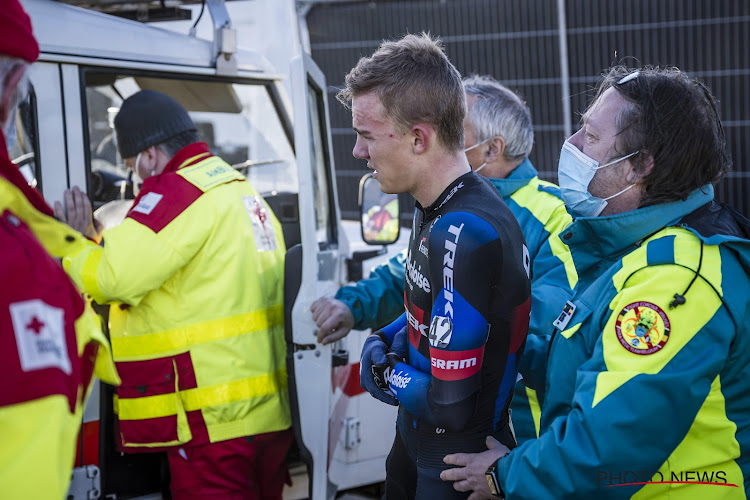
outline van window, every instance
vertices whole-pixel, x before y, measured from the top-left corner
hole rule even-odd
[[[27,96],[20,104],[17,109],[12,137],[6,137],[6,142],[12,145],[8,152],[12,162],[17,165],[26,180],[31,186],[41,190],[40,163],[38,157],[38,137],[36,107],[36,99],[33,89],[30,84]]]
[[[132,183],[131,174],[118,154],[113,126],[115,117],[124,99],[143,89],[157,90],[172,96],[186,108],[198,128],[200,139],[207,143],[212,152],[243,173],[261,194],[276,191],[298,193],[297,167],[293,150],[266,86],[261,84],[189,80],[147,75],[124,75],[91,71],[86,73],[86,87],[92,200],[96,209],[112,201],[132,199],[139,189]]]
[[[317,239],[321,251],[337,242],[335,216],[335,209],[333,205],[332,184],[330,176],[333,169],[330,164],[330,153],[328,149],[327,132],[325,121],[325,109],[320,91],[312,81],[308,83],[308,103],[310,122],[310,157],[313,163],[313,183],[316,220],[316,229]]]

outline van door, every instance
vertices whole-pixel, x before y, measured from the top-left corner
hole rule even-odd
[[[337,432],[330,432],[337,422],[330,422],[331,411],[335,404],[332,392],[332,362],[342,356],[332,356],[332,347],[316,344],[317,329],[310,312],[310,306],[315,299],[324,295],[333,295],[341,283],[342,259],[348,252],[348,244],[341,228],[336,189],[331,145],[325,80],[322,73],[309,56],[304,55],[293,59],[291,68],[296,153],[299,172],[299,203],[301,247],[294,247],[288,252],[285,291],[285,313],[288,354],[289,389],[296,437],[301,457],[308,467],[309,497],[315,500],[332,499],[337,487],[328,481],[328,467],[336,442]]]
[[[106,228],[119,224],[126,214],[138,189],[118,153],[111,124],[124,99],[143,89],[164,90],[174,96],[188,111],[210,149],[245,175],[260,193],[272,192],[283,209],[297,196],[297,167],[294,157],[291,121],[279,100],[276,79],[245,74],[230,78],[217,78],[181,71],[166,71],[162,68],[121,68],[101,65],[73,66],[74,72],[67,71],[64,65],[52,65],[46,76],[57,85],[55,95],[63,97],[64,106],[58,102],[58,112],[39,120],[56,119],[58,136],[51,143],[61,150],[53,157],[54,149],[42,149],[43,180],[48,201],[61,199],[64,188],[76,185],[83,187],[89,193],[97,217]],[[164,491],[168,488],[165,453],[121,453],[116,445],[112,387],[101,383],[101,393],[95,390],[86,408],[80,446],[82,452],[75,466],[99,465],[102,496],[132,497]],[[296,227],[291,220],[284,229],[286,241],[293,240]],[[86,490],[81,497],[77,488],[73,498],[88,498]],[[97,311],[106,316],[108,305]],[[49,178],[56,178],[54,184],[46,182]]]

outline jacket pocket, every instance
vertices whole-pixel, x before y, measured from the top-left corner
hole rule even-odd
[[[179,392],[179,380],[176,362],[173,357],[116,363],[123,382],[118,388],[114,403],[114,409],[119,418],[120,440],[123,447],[159,447],[183,444],[191,440],[192,436],[183,404]]]

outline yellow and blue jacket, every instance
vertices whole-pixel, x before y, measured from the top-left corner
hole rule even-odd
[[[525,237],[531,263],[532,299],[529,335],[542,335],[541,343],[547,345],[553,329],[552,323],[567,300],[571,297],[577,281],[576,271],[568,248],[557,235],[573,220],[566,210],[558,187],[538,178],[536,170],[527,158],[506,179],[488,179],[497,190],[519,223]],[[351,286],[342,287],[335,297],[347,304],[355,318],[355,329],[380,328],[404,312],[403,288],[406,250],[392,258],[386,263],[372,270],[369,277]],[[543,397],[543,385],[536,391],[519,382],[515,386],[511,409],[511,417],[516,439],[519,444],[539,435],[540,407]]]
[[[110,303],[110,333],[114,358],[123,383],[118,389],[114,404],[122,450],[156,449],[178,445],[189,446],[286,429],[291,425],[285,364],[286,349],[283,332],[283,265],[285,250],[281,227],[268,206],[243,176],[219,158],[210,154],[207,145],[198,142],[180,150],[160,175],[147,179],[124,223],[103,233],[104,246],[91,244],[65,257],[63,265],[75,282],[100,303]]]
[[[612,216],[577,219],[560,235],[571,249],[579,278],[578,289],[558,320],[546,367],[546,395],[543,406],[540,438],[526,443],[498,461],[498,478],[507,498],[552,499],[649,498],[714,499],[746,498],[750,480],[750,343],[750,221],[713,202],[713,187],[706,186],[683,201],[652,206]],[[544,349],[528,354],[547,361]]]

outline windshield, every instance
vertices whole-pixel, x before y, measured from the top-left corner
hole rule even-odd
[[[184,106],[197,126],[201,140],[207,143],[212,152],[243,173],[261,194],[273,192],[298,192],[297,168],[294,154],[266,85],[177,79],[149,76],[137,76],[92,72],[86,75],[86,92],[89,136],[91,191],[95,209],[109,202],[134,198],[139,186],[133,186],[129,171],[118,154],[113,126],[113,121],[123,100],[142,89],[151,89],[169,94]]]

